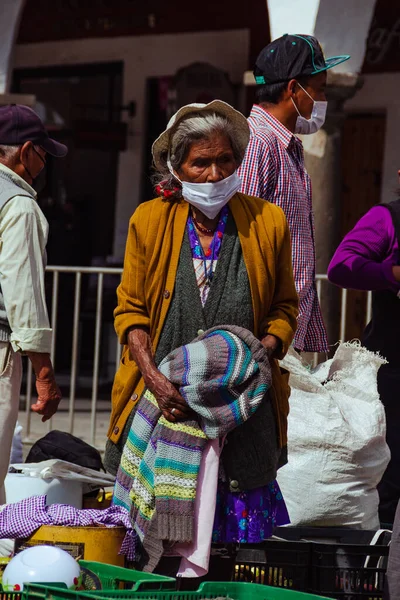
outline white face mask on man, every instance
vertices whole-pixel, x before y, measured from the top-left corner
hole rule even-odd
[[[315,101],[310,94],[297,82],[299,86],[313,102],[313,107],[311,117],[307,119],[301,115],[292,97],[291,99],[298,114],[295,129],[295,133],[302,134],[312,134],[317,132],[323,125],[325,121],[327,109],[327,101]]]
[[[197,208],[210,219],[214,219],[237,191],[240,189],[242,183],[236,171],[232,174],[224,179],[217,182],[196,183],[181,181],[174,172],[169,159],[167,162],[169,170],[173,175],[182,185],[182,195],[189,203]]]

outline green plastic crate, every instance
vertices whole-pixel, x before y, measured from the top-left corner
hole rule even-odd
[[[95,584],[101,589],[92,590],[85,590],[92,598],[94,593],[106,594],[109,592],[127,592],[131,595],[133,591],[143,591],[175,590],[176,586],[176,580],[172,578],[101,563],[81,560],[79,563],[85,574],[85,578],[90,581],[92,578]],[[61,596],[75,600],[77,592],[67,590],[61,583],[59,587],[57,584],[32,584],[28,586],[24,586],[23,592],[3,592],[0,585],[0,600],[29,600],[34,597],[37,600],[43,600],[51,597],[56,598],[58,595],[53,593],[49,595],[49,590],[58,589],[60,594],[62,589],[66,594]]]
[[[21,592],[3,592],[0,586],[0,600],[22,600],[22,596]]]
[[[89,583],[92,578],[96,590],[101,586],[101,590],[173,590],[176,588],[176,580],[173,578],[143,572],[102,563],[80,560],[79,564],[84,574],[84,581]]]
[[[149,590],[145,591],[123,590],[92,592],[74,592],[61,588],[50,587],[33,584],[26,587],[27,600],[147,600],[209,600],[217,598],[228,598],[232,600],[320,600],[322,597],[300,592],[257,584],[229,582],[208,582],[202,584],[198,591],[187,592],[183,591]]]

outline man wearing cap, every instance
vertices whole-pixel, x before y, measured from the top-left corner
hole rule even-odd
[[[22,371],[21,364],[21,354],[28,355],[36,376],[37,401],[31,409],[42,416],[42,421],[47,421],[56,411],[62,396],[56,382],[50,356],[52,332],[50,328],[45,299],[44,276],[46,257],[45,249],[48,232],[48,224],[36,201],[36,194],[32,185],[45,166],[47,153],[58,158],[67,154],[66,146],[50,139],[41,121],[34,111],[27,107],[18,105],[0,106],[0,505],[5,503],[4,480],[7,472],[13,435],[18,413]]]
[[[300,351],[325,352],[329,349],[315,284],[315,258],[314,225],[312,209],[311,182],[304,165],[304,155],[301,141],[294,134],[313,134],[321,128],[325,120],[327,105],[325,93],[327,70],[348,59],[348,55],[339,56],[325,59],[319,43],[314,37],[306,35],[290,35],[286,34],[263,49],[257,58],[254,74],[257,86],[256,96],[258,103],[253,106],[249,119],[251,134],[245,157],[239,170],[242,181],[241,191],[249,195],[261,197],[280,206],[285,212],[291,233],[293,268],[299,303],[298,327],[294,341],[295,348]]]

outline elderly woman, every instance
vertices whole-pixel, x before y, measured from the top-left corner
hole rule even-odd
[[[167,355],[202,335],[211,328],[224,325],[249,331],[260,341],[272,375],[272,389],[267,398],[273,409],[280,467],[285,461],[286,435],[289,391],[286,374],[279,369],[278,360],[284,356],[295,333],[298,302],[292,274],[290,238],[284,214],[280,208],[265,201],[238,193],[240,182],[236,172],[243,158],[249,138],[249,129],[245,117],[225,103],[217,100],[206,105],[196,104],[183,107],[171,119],[167,128],[154,143],[152,151],[157,175],[156,189],[159,197],[138,207],[130,222],[122,281],[118,289],[118,306],[115,312],[115,327],[124,350],[113,388],[112,413],[106,455],[106,464],[109,471],[116,473],[137,403],[145,389],[150,392],[165,422],[183,424],[193,418],[193,413],[177,387],[158,368]],[[279,487],[258,464],[255,474],[250,451],[247,456],[246,443],[253,445],[258,434],[261,451],[262,433],[240,436],[242,472],[253,471],[253,488],[235,490],[239,482],[220,476],[213,532],[213,542],[258,542],[271,534],[274,525],[289,522]],[[229,433],[226,448],[231,448]]]

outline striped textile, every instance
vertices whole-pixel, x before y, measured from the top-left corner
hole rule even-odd
[[[219,220],[210,245],[205,254],[202,247],[191,215],[189,215],[187,226],[187,231],[192,253],[193,264],[202,305],[204,307],[210,291],[210,286],[205,275],[212,269],[214,275],[222,246],[222,241],[228,220],[229,210],[227,206],[224,206],[220,214]]]
[[[205,266],[208,273],[212,267],[213,273],[215,273],[217,266],[218,260],[204,259],[193,258],[193,264],[197,283],[199,290],[201,301],[203,308],[207,300],[210,291],[210,287],[206,279],[205,272]]]
[[[160,371],[173,383],[178,386],[183,397],[197,415],[197,419],[171,424],[163,417],[154,397],[149,391],[145,392],[138,405],[123,453],[114,490],[113,504],[130,509],[134,529],[140,541],[136,549],[136,559],[146,571],[154,570],[163,552],[165,542],[191,542],[193,534],[194,503],[202,453],[207,439],[214,439],[222,437],[247,420],[259,407],[271,384],[271,374],[267,355],[261,343],[247,330],[234,326],[210,329],[191,343],[174,350],[160,364]]]
[[[312,198],[311,181],[304,165],[304,153],[301,141],[295,136],[273,116],[258,105],[254,105],[248,120],[251,132],[251,136],[244,159],[238,171],[242,181],[241,192],[253,196],[259,197],[279,205],[285,213],[291,234],[293,267],[296,289],[299,296],[299,308],[298,325],[293,344],[298,350],[324,352],[328,351],[327,338],[315,285],[315,267],[314,218],[312,208]]]

